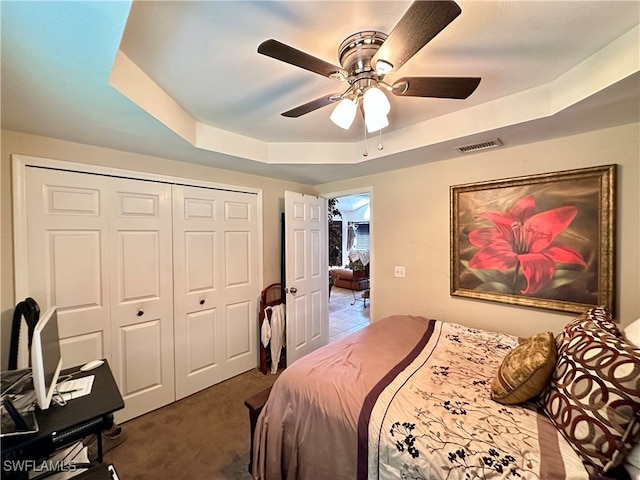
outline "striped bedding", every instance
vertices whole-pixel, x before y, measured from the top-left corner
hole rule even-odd
[[[517,338],[414,316],[393,316],[375,323],[362,331],[320,349],[289,366],[276,382],[259,419],[254,440],[253,476],[257,479],[429,479],[589,479],[588,474],[574,451],[544,415],[532,404],[505,406],[490,400],[490,383],[506,353],[517,345]]]

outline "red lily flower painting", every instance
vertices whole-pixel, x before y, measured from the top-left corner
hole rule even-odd
[[[451,223],[450,238],[451,265],[450,294],[454,296],[546,309],[580,313],[592,307],[604,306],[610,311],[614,310],[615,288],[615,164],[595,167],[450,186]]]
[[[578,209],[573,206],[564,206],[536,214],[535,197],[527,196],[517,201],[508,212],[482,212],[477,216],[489,220],[493,225],[489,227],[484,227],[471,231],[469,235],[469,242],[480,249],[469,262],[469,267],[476,269],[489,269],[504,271],[515,268],[514,288],[517,284],[517,278],[520,271],[526,280],[526,287],[519,292],[524,295],[535,294],[547,285],[554,277],[556,263],[576,264],[584,267],[588,266],[580,253],[569,246],[556,242],[556,237],[569,226],[578,213]]]

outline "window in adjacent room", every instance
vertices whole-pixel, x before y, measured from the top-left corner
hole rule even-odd
[[[349,222],[349,226],[352,226],[354,230],[355,236],[353,248],[360,250],[370,250],[369,222]]]

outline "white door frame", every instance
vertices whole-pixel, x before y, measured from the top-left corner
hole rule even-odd
[[[26,167],[33,167],[50,168],[118,177],[208,188],[230,190],[247,193],[257,194],[259,223],[258,234],[258,285],[263,285],[263,222],[262,189],[204,181],[194,179],[115,168],[100,165],[88,164],[23,155],[13,154],[12,159],[13,214],[14,244],[15,304],[29,296],[29,282],[28,273],[23,266],[28,264],[27,235]]]
[[[373,186],[368,186],[366,187],[360,187],[336,192],[322,193],[319,195],[325,198],[336,198],[366,193],[369,195],[371,212],[374,212],[374,201]],[[370,257],[370,264],[375,265],[374,245],[375,241],[375,237],[374,233],[375,227],[375,222],[373,221],[373,217],[370,217],[369,223]],[[370,299],[374,299],[375,292],[374,288],[375,282],[375,277],[371,268],[370,269],[369,287],[370,291]],[[375,306],[375,302],[369,302],[370,314],[370,321],[374,318]]]

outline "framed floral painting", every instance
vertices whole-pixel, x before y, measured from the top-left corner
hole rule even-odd
[[[606,306],[613,314],[615,297],[615,221],[616,165],[596,167],[455,186],[450,186],[451,224],[450,238],[451,260],[451,295],[568,312],[581,312],[593,306]]]

